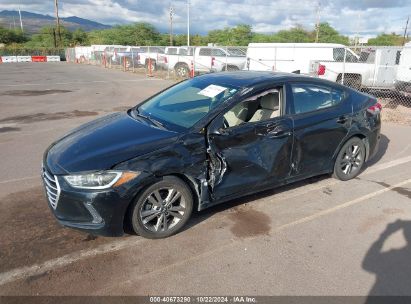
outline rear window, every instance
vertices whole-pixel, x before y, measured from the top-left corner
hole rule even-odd
[[[358,62],[358,58],[351,53],[352,52],[347,49],[346,52],[344,48],[333,48],[333,57],[334,61],[339,62],[343,62],[344,60],[344,55],[345,57],[345,61],[348,62]]]
[[[199,52],[199,55],[202,56],[211,56],[211,49],[209,48],[201,48]]]
[[[314,84],[293,84],[291,85],[293,96],[293,103],[294,109],[293,114],[306,113],[322,109],[331,107],[337,105],[343,101],[345,97],[345,91],[325,86],[318,85]]]
[[[176,55],[177,53],[177,48],[168,48],[166,53],[170,55]]]

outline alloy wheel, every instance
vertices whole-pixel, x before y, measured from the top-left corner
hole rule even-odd
[[[356,171],[360,170],[361,167],[364,160],[363,161],[363,156],[360,145],[355,143],[348,145],[348,146],[345,150],[341,160],[340,162],[340,166],[341,170],[345,175],[349,175],[353,173],[356,173]]]
[[[172,187],[164,187],[153,191],[146,197],[139,214],[141,222],[147,230],[154,232],[164,232],[174,227],[183,219],[186,209],[186,202],[184,196],[177,190]]]

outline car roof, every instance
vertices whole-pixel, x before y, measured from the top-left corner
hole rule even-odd
[[[221,83],[238,87],[252,87],[261,84],[274,81],[304,80],[307,80],[315,82],[319,79],[308,76],[298,74],[278,72],[262,71],[235,71],[231,72],[227,72],[211,73],[202,75],[195,78],[200,80],[205,80],[209,82],[215,82],[215,84]],[[328,81],[323,81],[324,83],[328,83]]]

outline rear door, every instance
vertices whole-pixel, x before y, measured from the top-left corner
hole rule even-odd
[[[283,99],[284,95],[282,87],[272,89],[280,91],[280,109],[269,110],[265,113],[273,117],[260,116],[262,109],[260,103],[261,98],[265,93],[270,94],[271,90],[255,95],[223,113],[213,121],[208,130],[209,179],[213,198],[219,199],[243,193],[248,193],[256,189],[279,183],[289,177],[291,156],[293,140],[292,131],[292,118],[282,116]]]
[[[338,148],[347,135],[351,126],[352,116],[352,107],[348,100],[348,93],[340,87],[329,86],[317,83],[303,82],[296,82],[288,84],[288,90],[291,101],[287,110],[287,114],[293,119],[294,125],[294,143],[292,165],[293,173],[293,177],[314,175],[331,169],[333,165],[333,158]]]

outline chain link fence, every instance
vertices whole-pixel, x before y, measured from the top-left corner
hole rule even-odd
[[[221,46],[198,46],[194,47],[158,46],[118,46],[96,45],[66,49],[66,60],[70,62],[98,65],[107,68],[119,69],[127,72],[142,73],[150,77],[158,77],[176,80],[193,77],[200,74],[215,72],[247,70],[256,71],[290,72],[302,74],[335,82],[363,91],[376,97],[384,108],[382,120],[411,125],[411,44],[404,47],[381,47],[361,46],[347,47],[336,44],[305,44],[283,43],[253,43],[243,47]]]

